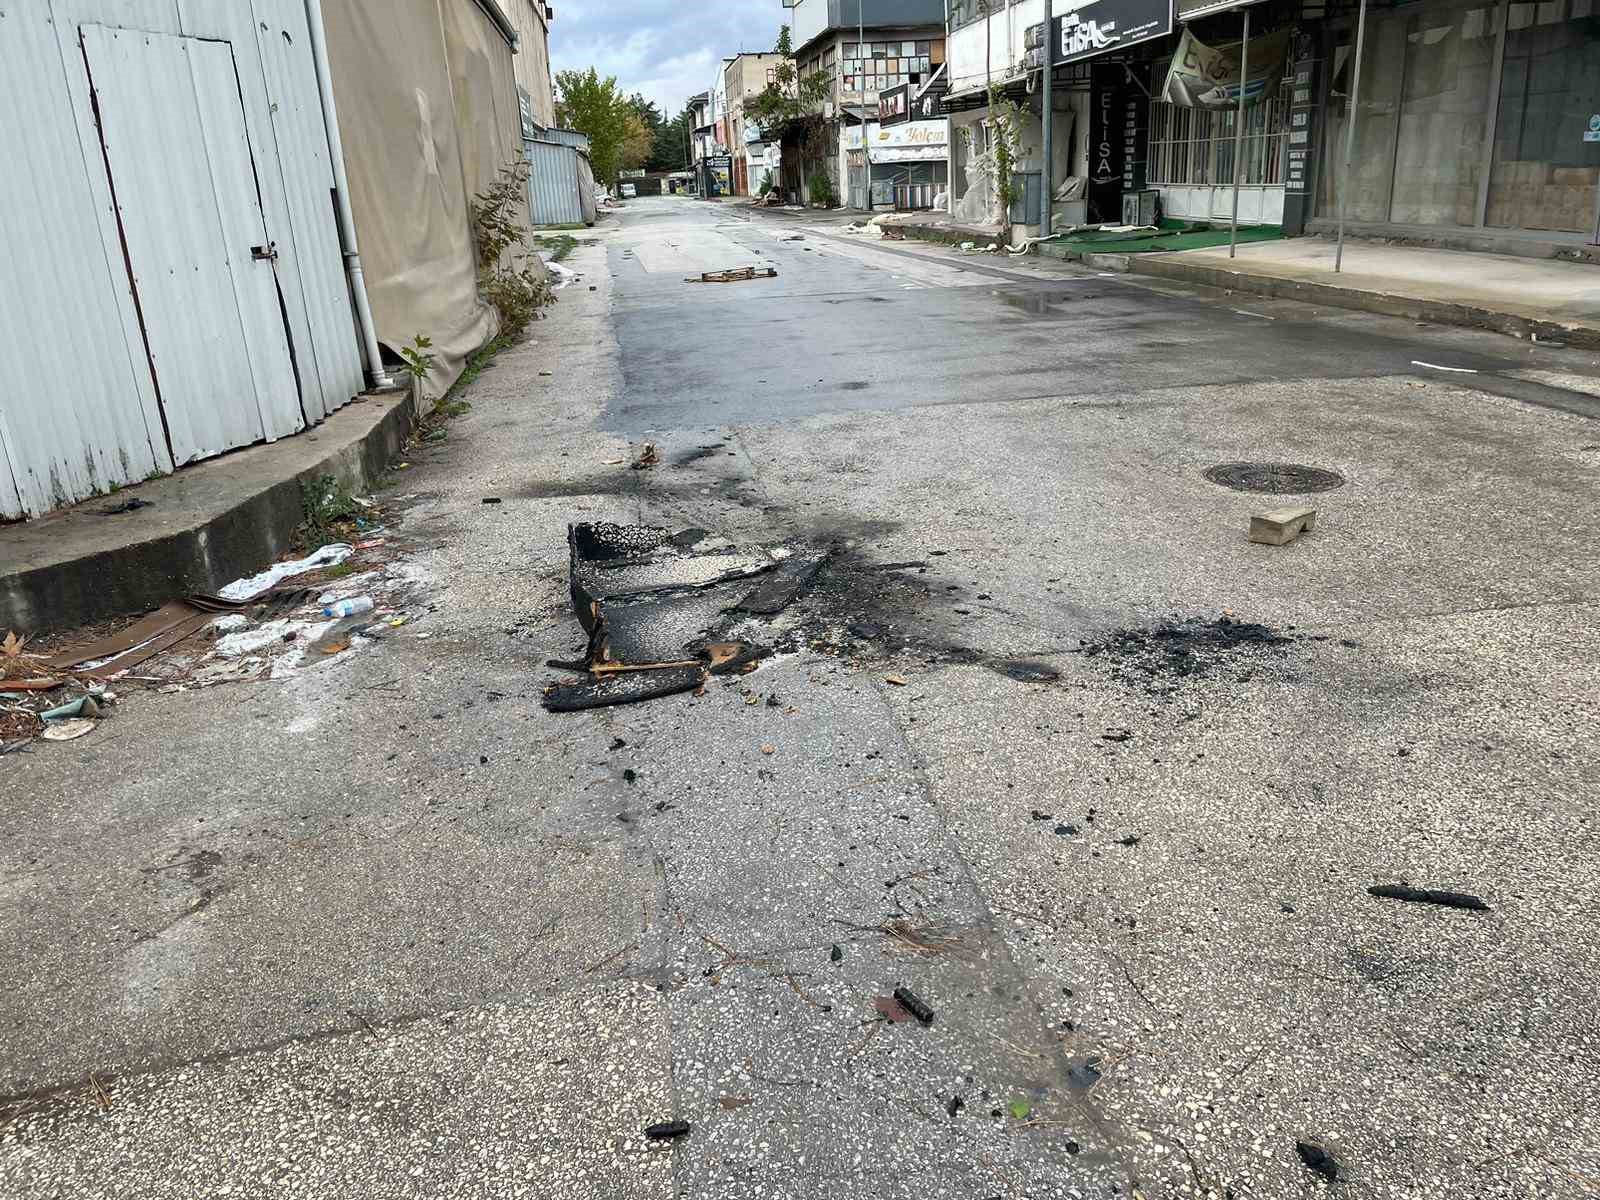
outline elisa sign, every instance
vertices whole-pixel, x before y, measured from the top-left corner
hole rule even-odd
[[[1081,60],[1170,34],[1173,29],[1172,0],[1091,0],[1072,12],[1054,18],[1051,50],[1053,62],[1057,65]]]

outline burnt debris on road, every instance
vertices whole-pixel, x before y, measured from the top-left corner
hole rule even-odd
[[[789,545],[745,551],[703,529],[672,530],[609,523],[578,523],[569,528],[569,590],[572,607],[588,638],[582,660],[550,662],[550,666],[586,673],[586,680],[553,683],[543,695],[546,709],[568,711],[641,701],[701,688],[710,675],[749,671],[772,650],[752,640],[754,617],[775,615],[793,601],[827,558],[827,551]]]

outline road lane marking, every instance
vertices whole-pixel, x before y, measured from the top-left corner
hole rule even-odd
[[[1479,373],[1476,369],[1455,367],[1429,363],[1419,360],[1411,360],[1412,365],[1443,371],[1455,373],[1469,373],[1474,374]]]

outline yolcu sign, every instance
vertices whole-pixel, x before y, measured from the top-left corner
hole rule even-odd
[[[1091,0],[1072,12],[1055,18],[1052,45],[1053,60],[1057,65],[1087,58],[1172,33],[1173,26],[1172,0]]]

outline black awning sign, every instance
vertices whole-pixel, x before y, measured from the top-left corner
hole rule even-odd
[[[916,120],[924,120],[937,119],[943,116],[942,100],[950,91],[948,80],[941,78],[928,86],[918,95],[913,98],[911,104],[911,119]]]
[[[1071,13],[1054,18],[1051,51],[1053,62],[1058,65],[1078,61],[1170,34],[1173,29],[1173,0],[1092,0]]]

